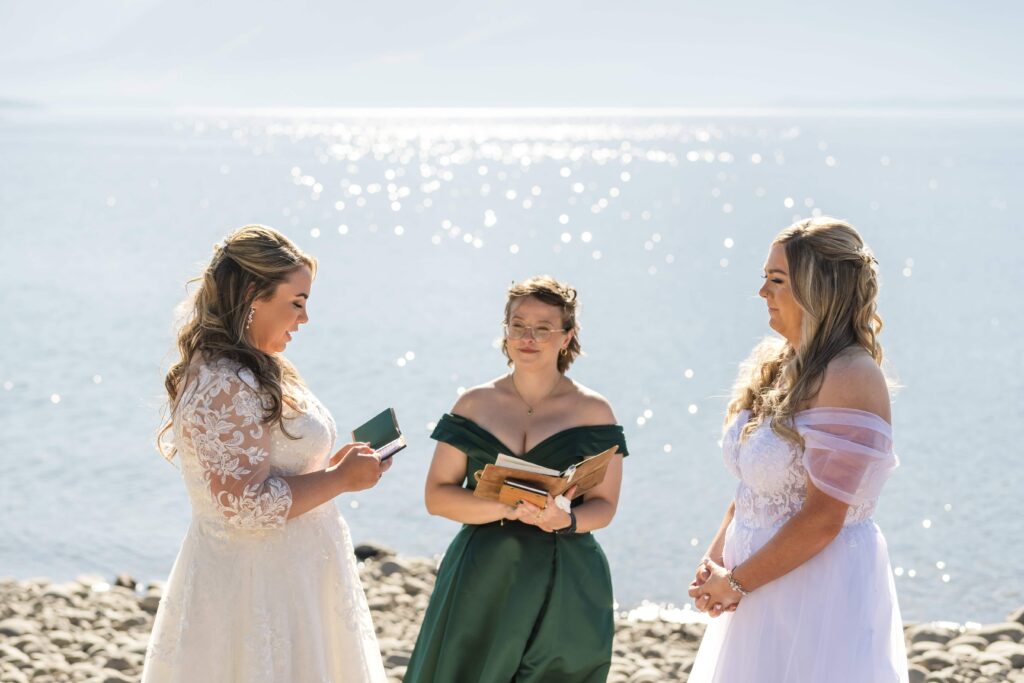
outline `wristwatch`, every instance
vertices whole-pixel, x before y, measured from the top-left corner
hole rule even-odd
[[[568,513],[570,518],[570,522],[568,526],[559,529],[555,529],[552,533],[559,535],[576,533],[577,525],[577,520],[574,512],[570,510]]]

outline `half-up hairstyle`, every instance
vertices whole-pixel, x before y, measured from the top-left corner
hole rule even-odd
[[[198,285],[183,305],[185,315],[177,336],[178,361],[172,365],[165,378],[165,387],[168,397],[167,419],[158,433],[158,448],[167,459],[173,459],[176,450],[163,439],[172,426],[173,417],[192,363],[199,360],[210,362],[227,358],[251,372],[257,383],[265,410],[264,424],[277,423],[287,436],[283,421],[284,403],[297,410],[298,406],[285,388],[288,383],[301,384],[301,379],[292,365],[281,355],[265,353],[250,342],[246,329],[252,301],[271,299],[278,285],[304,265],[315,275],[317,262],[275,229],[259,225],[247,225],[228,235],[223,242],[215,246],[212,258],[202,275],[189,281],[188,285]]]
[[[876,309],[879,289],[878,263],[855,228],[845,221],[827,217],[819,217],[798,222],[782,231],[772,243],[784,246],[792,292],[803,312],[799,348],[795,349],[785,340],[769,338],[760,343],[743,366],[726,413],[727,426],[741,410],[751,410],[751,416],[740,435],[743,440],[763,422],[770,421],[773,431],[792,443],[804,445],[793,423],[795,414],[806,407],[820,389],[828,363],[849,347],[862,347],[881,366],[884,353],[878,338],[884,324]]]
[[[566,283],[560,282],[548,275],[535,276],[521,282],[512,284],[508,290],[503,322],[508,325],[514,302],[524,297],[533,297],[544,303],[561,309],[562,331],[573,333],[564,353],[559,353],[557,364],[558,371],[564,374],[581,352],[579,337],[580,328],[577,320],[578,302],[576,290]],[[513,365],[508,353],[508,341],[505,337],[502,342],[502,352],[508,360],[508,366]]]

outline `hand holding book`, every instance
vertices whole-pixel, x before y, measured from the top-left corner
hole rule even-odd
[[[519,458],[502,454],[498,456],[497,461],[474,473],[477,483],[474,496],[499,501],[511,506],[521,500],[529,502],[543,510],[547,505],[548,497],[552,498],[569,492],[570,487],[574,489],[571,493],[573,498],[582,495],[603,481],[610,461],[617,452],[617,445],[599,454],[588,457],[563,471],[543,467]]]
[[[574,498],[576,486],[573,486],[563,494],[555,497],[545,496],[546,506],[539,506],[528,500],[517,500],[507,509],[511,511],[504,518],[535,526],[544,531],[554,533],[561,529],[572,528],[574,533],[576,528],[570,508],[569,499]]]
[[[407,446],[406,440],[399,427],[395,413],[392,408],[388,408],[355,429],[352,433],[353,441],[368,443],[376,452],[383,463]]]

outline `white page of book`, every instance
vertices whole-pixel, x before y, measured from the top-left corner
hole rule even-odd
[[[516,457],[504,454],[499,454],[495,463],[498,466],[510,468],[528,472],[553,476],[560,476],[561,471],[544,467]]]

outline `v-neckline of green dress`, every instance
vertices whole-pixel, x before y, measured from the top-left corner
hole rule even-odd
[[[509,447],[499,438],[495,434],[472,419],[455,413],[447,414],[456,420],[464,423],[468,426],[474,428],[499,447],[497,453],[506,453],[515,457],[528,460],[530,455],[557,437],[579,430],[586,429],[620,428],[620,425],[614,424],[590,425],[581,425],[565,428],[552,434],[535,444],[530,448],[519,454]]]

